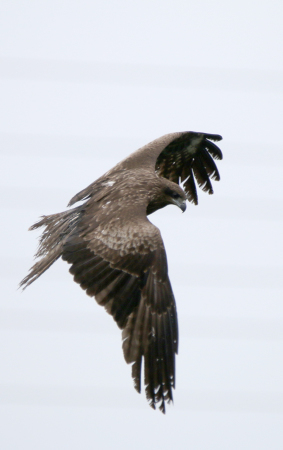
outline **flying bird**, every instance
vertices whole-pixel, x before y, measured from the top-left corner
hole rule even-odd
[[[68,208],[77,202],[84,201],[80,205],[57,214],[42,216],[40,221],[31,226],[30,231],[44,226],[36,256],[40,258],[20,284],[24,289],[41,275],[60,257],[71,265],[70,272],[83,289],[111,314],[122,332],[124,358],[132,367],[132,375],[136,391],[141,392],[142,360],[144,369],[144,383],[147,400],[154,410],[157,406],[165,414],[165,404],[174,400],[172,391],[175,386],[175,356],[178,350],[178,327],[176,305],[168,274],[166,253],[159,229],[150,222],[147,216],[170,204],[177,205],[184,213],[187,200],[197,205],[198,201],[195,179],[204,192],[213,193],[211,179],[220,180],[220,175],[213,159],[222,159],[222,153],[213,141],[221,141],[221,135],[190,132],[176,132],[160,137],[133,153],[69,201]]]

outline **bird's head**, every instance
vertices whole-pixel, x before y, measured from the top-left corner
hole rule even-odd
[[[151,197],[150,202],[147,209],[147,214],[151,214],[157,210],[171,204],[178,206],[183,212],[186,210],[186,202],[187,198],[185,193],[181,187],[177,184],[165,178],[161,178],[156,179],[157,183],[155,184],[154,188],[151,193]]]
[[[170,183],[174,186],[166,186],[164,190],[165,197],[167,200],[167,204],[173,204],[179,207],[182,211],[183,212],[185,212],[186,208],[186,195],[185,193],[180,186],[174,183]]]

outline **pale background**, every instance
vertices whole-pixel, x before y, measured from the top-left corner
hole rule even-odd
[[[1,1],[0,40],[1,114],[0,119],[1,185],[1,246],[0,447],[5,450],[86,449],[191,449],[196,450],[283,449],[283,297],[282,254],[283,146],[282,142],[283,90],[282,28],[283,12],[282,1],[122,1]],[[31,266],[38,233],[26,230],[40,215],[62,211],[72,196],[137,148],[166,133],[181,130],[201,131],[223,135],[224,160],[218,163],[221,183],[214,182],[215,196],[199,193],[199,207],[189,205],[183,216],[177,208],[169,207],[151,217],[161,230],[167,250],[170,276],[177,302],[180,330],[180,350],[177,359],[177,384],[174,406],[168,407],[166,416],[148,407],[144,394],[138,395],[132,386],[130,367],[123,361],[120,332],[111,318],[73,282],[66,263],[59,261],[40,279],[22,294],[16,287]]]

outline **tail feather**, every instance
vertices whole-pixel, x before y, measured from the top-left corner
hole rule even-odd
[[[81,206],[71,210],[56,214],[44,216],[36,223],[29,228],[29,230],[34,230],[41,227],[45,227],[45,228],[40,238],[39,247],[35,255],[35,258],[42,258],[32,266],[28,275],[18,285],[24,289],[36,280],[41,275],[62,255],[62,251],[65,240],[69,236],[76,226],[80,218],[82,209]]]

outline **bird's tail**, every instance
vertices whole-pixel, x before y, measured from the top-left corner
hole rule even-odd
[[[42,258],[32,266],[27,276],[21,281],[19,286],[24,289],[32,283],[42,274],[61,256],[64,243],[66,239],[74,229],[77,224],[82,212],[81,206],[80,206],[71,210],[56,214],[46,216],[42,216],[41,220],[30,227],[29,230],[34,230],[41,227],[45,227],[45,228],[40,238],[39,247],[35,255],[35,258]]]

